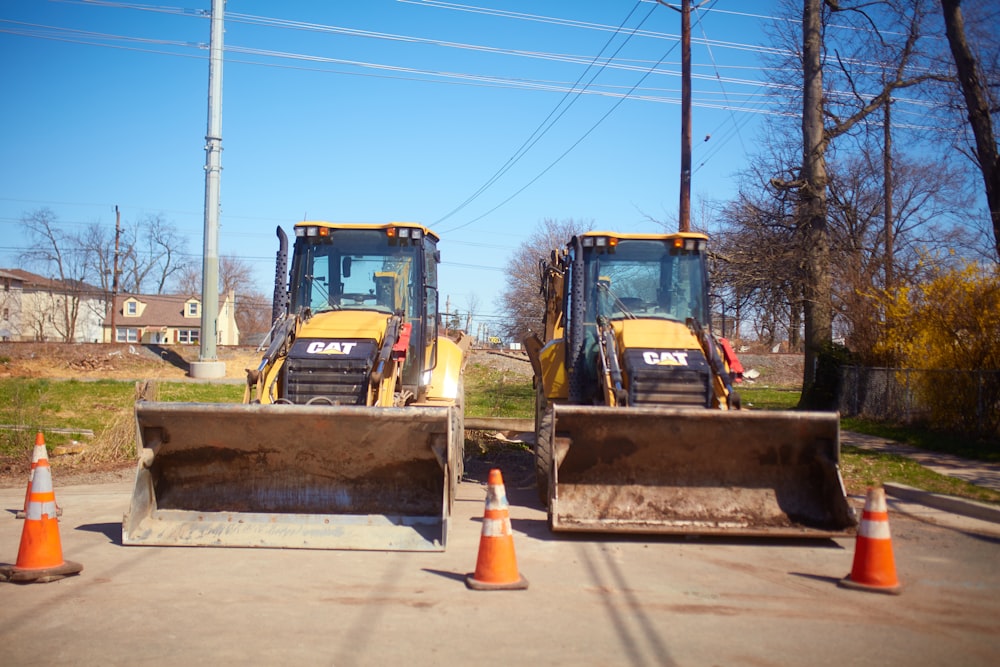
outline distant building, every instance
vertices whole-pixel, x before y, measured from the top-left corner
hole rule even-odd
[[[107,311],[107,294],[99,288],[80,281],[51,279],[19,269],[0,269],[0,340],[15,341],[99,342],[102,337],[102,323]]]
[[[115,302],[114,319],[114,332],[112,332],[112,313],[104,319],[102,341],[109,342],[171,345],[176,344],[200,344],[202,307],[201,300],[197,297],[185,295],[120,295]],[[235,296],[233,292],[220,296],[217,323],[217,345],[238,345],[240,336],[235,317]]]

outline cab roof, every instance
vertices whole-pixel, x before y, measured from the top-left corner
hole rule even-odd
[[[418,229],[422,230],[424,235],[432,237],[436,241],[440,241],[440,237],[428,228],[420,223],[409,222],[365,223],[339,222],[317,221],[301,221],[294,224],[295,228],[304,227],[322,227],[337,230],[386,230],[392,228],[403,228]]]

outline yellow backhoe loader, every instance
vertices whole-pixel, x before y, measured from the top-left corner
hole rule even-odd
[[[180,545],[392,550],[444,550],[454,490],[463,473],[463,368],[467,342],[438,336],[437,235],[414,223],[365,224],[297,222],[290,274],[286,273],[288,239],[280,228],[275,293],[275,321],[270,344],[257,367],[249,370],[243,404],[136,403],[139,461],[133,496],[122,526],[124,545]]]
[[[540,266],[546,306],[544,340],[534,334],[524,342],[536,376],[536,478],[552,531],[576,531],[795,537],[825,537],[846,533],[857,524],[839,473],[839,422],[836,413],[741,410],[725,348],[709,330],[708,281],[706,263],[707,235],[687,232],[654,235],[591,232],[576,236]]]

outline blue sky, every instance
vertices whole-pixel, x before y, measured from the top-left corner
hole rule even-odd
[[[595,228],[635,232],[661,229],[652,219],[673,228],[678,204],[680,119],[680,14],[649,0],[467,0],[468,4],[431,0],[227,1],[223,101],[220,254],[238,256],[254,266],[262,293],[271,294],[276,228],[304,219],[368,222],[421,221],[442,235],[441,306],[464,311],[475,294],[480,322],[495,323],[505,264],[516,246],[546,218],[594,221]],[[200,257],[202,245],[210,0],[177,3],[5,0],[0,6],[2,158],[0,162],[0,266],[16,266],[26,244],[19,221],[25,213],[47,205],[65,225],[113,224],[116,204],[125,220],[160,213],[189,239],[187,251]],[[726,199],[735,192],[734,174],[746,165],[768,104],[758,65],[759,49],[777,3],[716,0],[696,11],[694,32],[693,210],[699,199]]]

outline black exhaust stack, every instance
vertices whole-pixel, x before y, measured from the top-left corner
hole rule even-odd
[[[272,324],[286,313],[289,304],[288,281],[288,237],[279,225],[275,230],[279,241],[279,246],[276,256],[276,266],[271,318]]]

